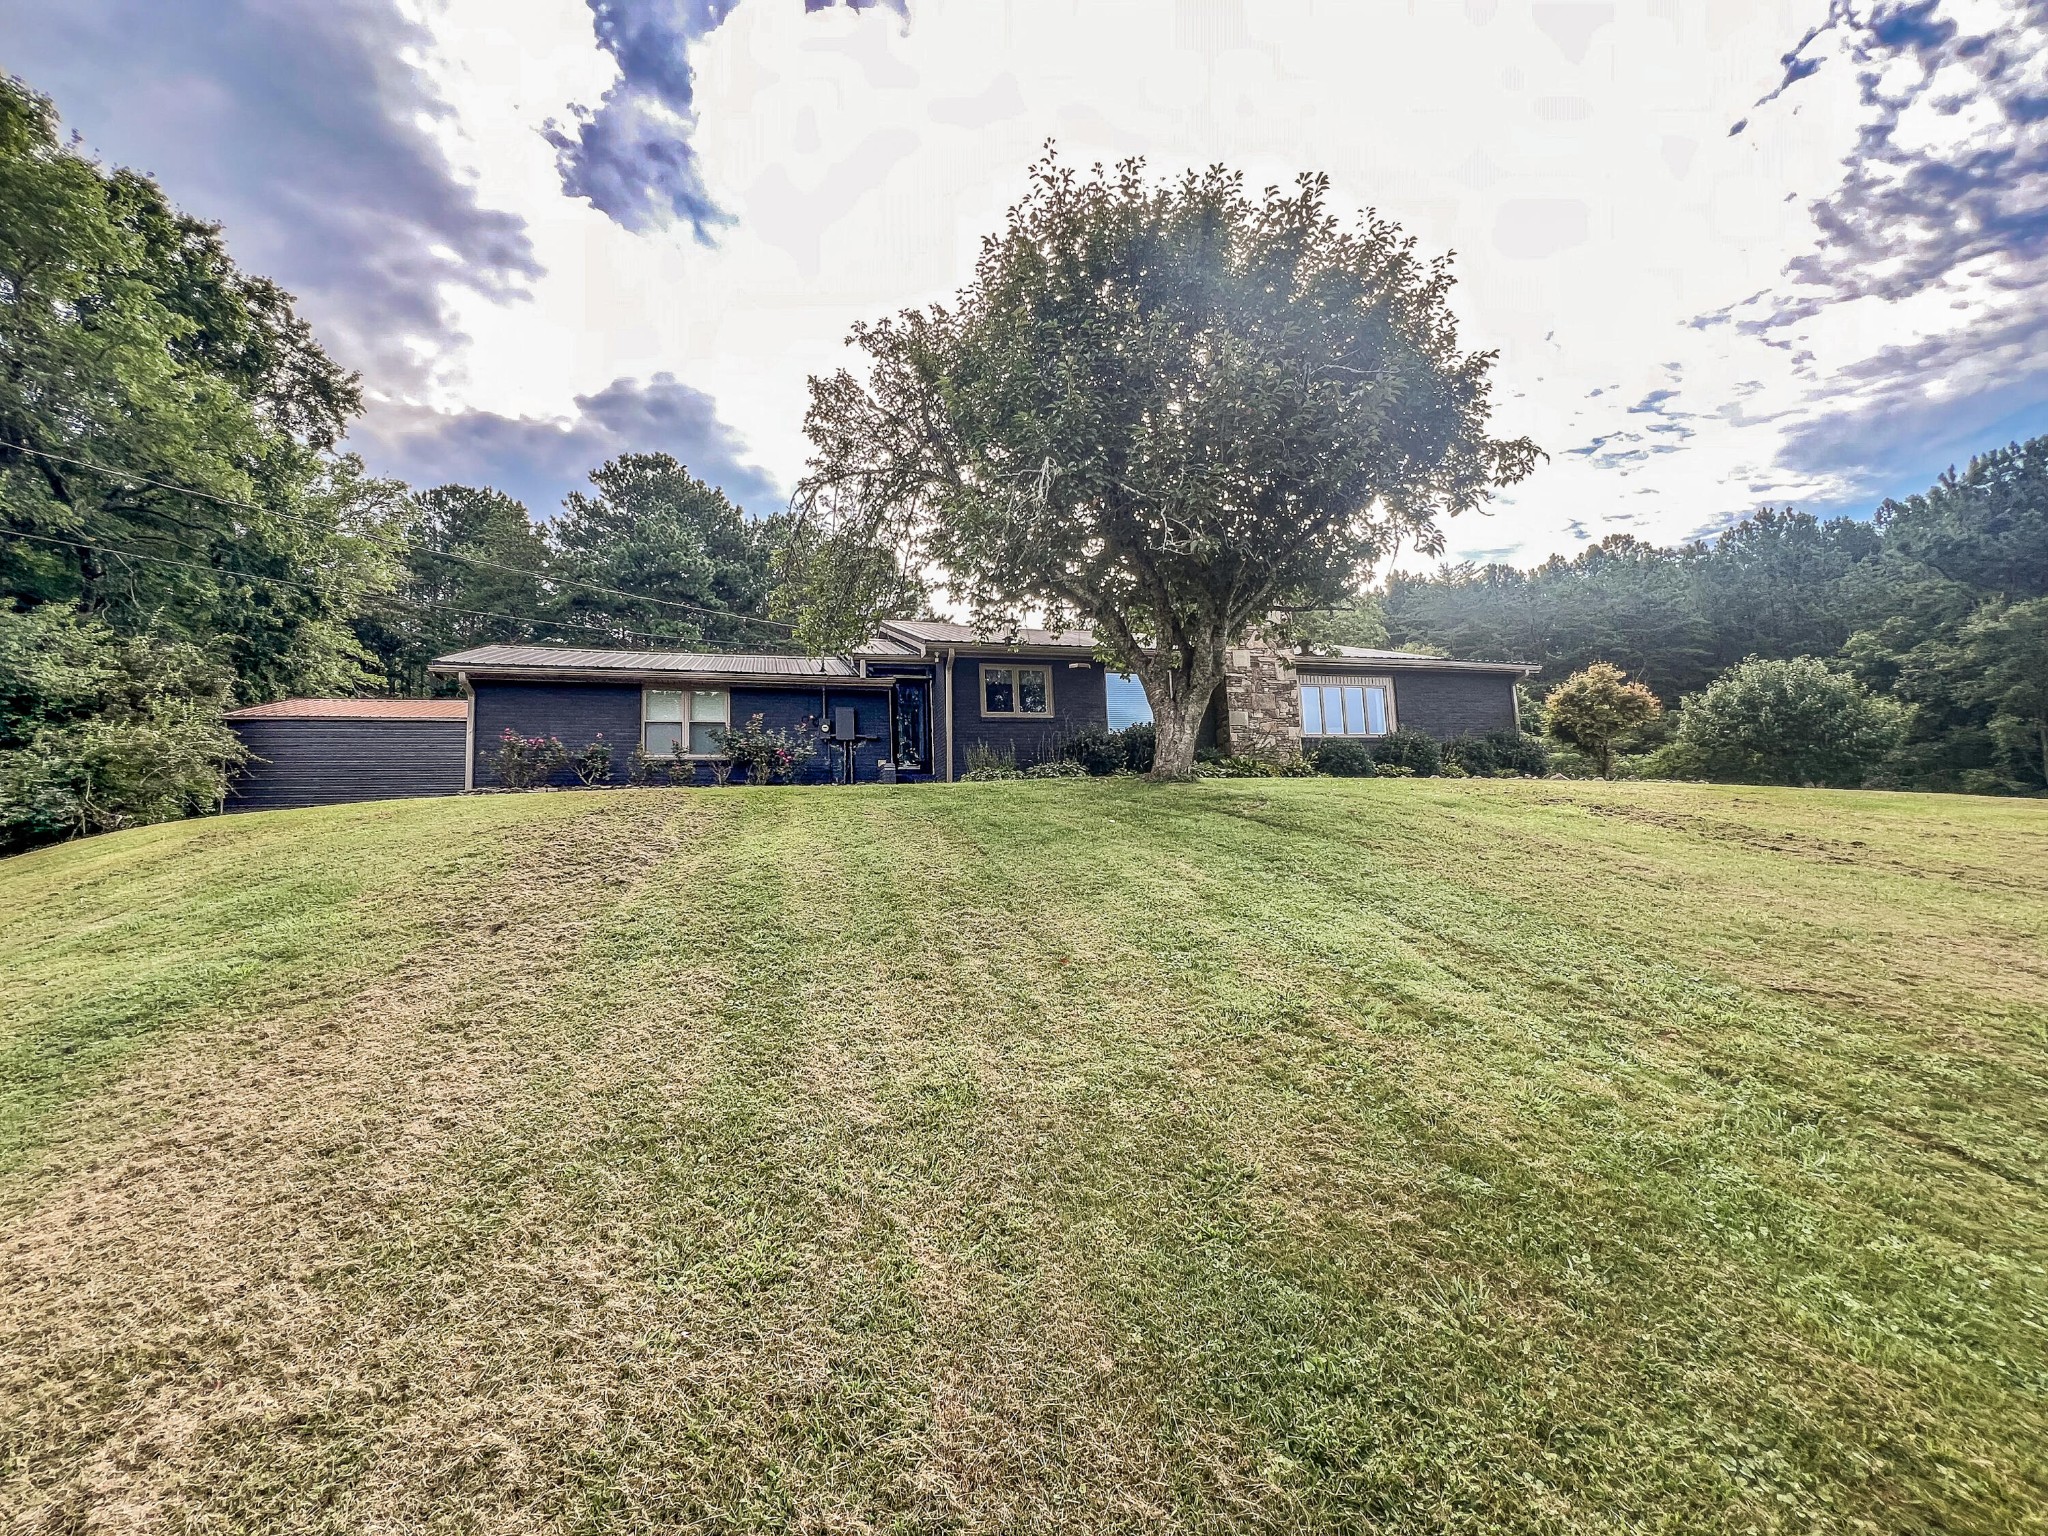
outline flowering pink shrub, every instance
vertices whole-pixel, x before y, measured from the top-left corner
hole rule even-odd
[[[720,745],[722,755],[727,762],[745,769],[747,781],[756,784],[790,783],[799,769],[816,755],[818,749],[814,734],[804,726],[792,731],[766,728],[763,714],[751,715],[743,727],[724,731]]]
[[[507,788],[525,790],[543,782],[555,771],[569,762],[569,752],[556,737],[523,737],[507,727],[489,761],[500,782]]]

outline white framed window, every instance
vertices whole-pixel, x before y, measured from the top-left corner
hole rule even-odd
[[[1052,715],[1051,667],[1045,665],[984,663],[981,667],[981,712],[984,717],[1015,717],[1046,718]]]
[[[1359,736],[1384,736],[1396,729],[1393,686],[1390,677],[1325,676],[1303,681],[1299,688],[1302,718],[1302,734],[1306,737]]]
[[[672,690],[648,689],[643,692],[643,749],[649,756],[668,756],[679,752],[691,756],[714,756],[719,750],[722,733],[730,724],[730,699],[727,690]]]

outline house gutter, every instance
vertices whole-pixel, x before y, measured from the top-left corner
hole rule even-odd
[[[456,675],[466,700],[464,789],[466,793],[474,791],[475,741],[475,720],[476,698],[466,673],[459,671]]]
[[[944,781],[950,783],[955,781],[954,738],[954,668],[955,648],[949,645],[945,654],[945,770]]]

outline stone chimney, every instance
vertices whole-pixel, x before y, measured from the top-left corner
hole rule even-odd
[[[1284,759],[1300,757],[1302,750],[1300,702],[1292,656],[1280,650],[1262,629],[1254,628],[1226,654],[1221,705],[1217,713],[1219,750],[1234,756]]]

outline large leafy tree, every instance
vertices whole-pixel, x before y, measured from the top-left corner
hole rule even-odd
[[[1986,669],[2002,669],[2000,656],[2026,653],[2026,627],[2048,590],[2048,436],[1977,455],[1961,473],[1947,472],[1926,493],[1884,503],[1874,519],[1882,550],[1857,571],[1853,591],[1859,625],[1843,649],[1860,678],[1915,706],[1908,740],[1896,757],[1900,782],[1927,787],[2001,791],[2032,786],[2031,751],[2021,752],[2024,716],[2003,706],[2004,688],[1985,685]]]
[[[0,76],[0,594],[20,604],[68,603],[120,635],[148,629],[200,642],[232,662],[246,695],[348,679],[353,646],[343,620],[361,592],[381,575],[383,552],[358,469],[328,455],[360,401],[356,381],[327,358],[281,288],[235,268],[216,228],[174,210],[151,180],[124,170],[107,171],[60,142],[50,102]]]
[[[2012,788],[2038,790],[2048,786],[2048,597],[2024,603],[1987,603],[1961,628],[1956,691],[1968,702],[1988,712],[1987,726],[2005,761]]]
[[[806,427],[815,449],[798,508],[860,549],[887,549],[905,570],[933,572],[980,626],[998,632],[1034,615],[1094,627],[1109,660],[1142,681],[1158,722],[1157,774],[1185,774],[1228,647],[1275,610],[1345,604],[1397,543],[1440,549],[1439,519],[1471,508],[1533,467],[1535,445],[1488,436],[1490,354],[1462,352],[1450,312],[1448,262],[1423,263],[1395,226],[1372,216],[1350,228],[1329,213],[1327,179],[1306,175],[1292,192],[1248,196],[1241,177],[1218,168],[1159,185],[1135,161],[1084,176],[1048,158],[1002,232],[985,242],[974,280],[956,302],[854,329],[870,375],[814,379]]]

